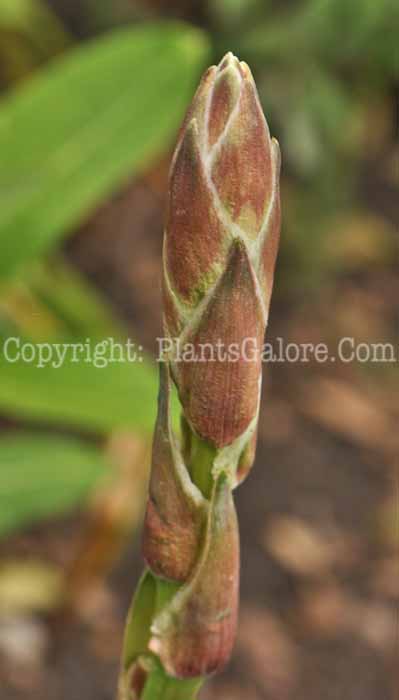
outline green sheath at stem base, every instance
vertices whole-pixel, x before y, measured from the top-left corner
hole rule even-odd
[[[146,683],[142,696],[140,700],[195,700],[198,692],[205,679],[181,680],[175,679],[167,676],[161,666],[151,672]]]

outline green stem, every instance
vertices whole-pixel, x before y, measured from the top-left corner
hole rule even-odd
[[[202,440],[192,433],[190,448],[190,455],[188,467],[193,482],[201,491],[205,498],[210,499],[212,491],[213,485],[212,467],[216,454],[216,449],[211,445]]]
[[[204,679],[199,679],[181,680],[169,677],[160,665],[149,674],[141,700],[195,700],[200,689]]]

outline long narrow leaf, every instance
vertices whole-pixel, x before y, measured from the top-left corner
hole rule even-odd
[[[129,427],[139,431],[151,431],[154,419],[154,405],[157,389],[157,373],[154,366],[141,351],[137,361],[129,361],[124,331],[113,317],[109,308],[90,284],[66,263],[56,259],[50,266],[40,265],[31,270],[24,283],[14,283],[8,287],[8,293],[0,297],[0,323],[3,316],[3,326],[0,330],[0,412],[6,415],[54,424],[60,423],[95,432],[108,432],[115,428]],[[44,342],[52,356],[40,363],[40,347]],[[104,340],[107,347],[105,357],[101,357]],[[132,344],[130,359],[134,359],[134,348]],[[23,347],[28,347],[28,355],[24,356]],[[76,357],[73,350],[72,344],[76,345]]]
[[[182,24],[147,25],[117,31],[72,50],[64,58],[54,60],[41,72],[0,104],[0,277],[9,277],[22,264],[44,253],[69,231],[108,194],[128,177],[142,168],[160,151],[167,147],[176,130],[206,52],[206,43],[201,33]]]
[[[16,433],[0,439],[0,537],[12,530],[25,524],[58,513],[65,512],[85,499],[89,491],[101,476],[110,468],[99,449],[82,441],[49,435],[38,435],[27,433]]]

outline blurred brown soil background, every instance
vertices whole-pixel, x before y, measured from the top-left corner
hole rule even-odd
[[[399,524],[398,495],[399,414],[397,365],[344,363],[338,359],[321,364],[313,361],[299,365],[286,362],[265,365],[258,452],[253,472],[236,494],[242,537],[242,598],[239,634],[232,662],[223,674],[210,680],[200,700],[395,700],[398,696],[398,638]],[[361,342],[397,342],[399,283],[396,266],[381,255],[381,220],[393,227],[397,203],[379,175],[393,148],[390,115],[386,134],[375,148],[375,160],[359,164],[357,175],[357,203],[352,216],[332,220],[327,253],[339,271],[320,286],[299,285],[290,253],[284,253],[278,266],[267,341],[326,343],[334,353],[340,338],[350,336]],[[13,621],[5,632],[0,628],[0,700],[110,700],[114,698],[125,616],[142,567],[138,532],[134,533],[110,571],[59,617],[53,610]],[[64,246],[65,255],[105,294],[131,333],[154,357],[157,352],[156,338],[161,332],[160,278],[163,217],[169,157],[168,153],[139,180],[129,185],[98,210]],[[88,514],[76,512],[65,518],[37,525],[0,543],[0,557],[23,561],[38,558],[68,569],[88,524]],[[73,28],[89,33],[74,3],[52,2]],[[283,181],[283,216],[292,217],[289,186]],[[169,13],[172,4],[153,0],[148,12]],[[174,2],[174,15],[187,15],[185,3]],[[202,20],[201,2],[187,13]]]

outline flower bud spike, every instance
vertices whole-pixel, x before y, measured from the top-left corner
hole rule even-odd
[[[263,341],[268,319],[280,233],[280,151],[277,141],[271,137],[250,68],[229,52],[218,65],[206,70],[183,122],[170,168],[168,202],[164,239],[162,284],[164,333],[170,350],[160,366],[160,392],[153,446],[152,468],[144,531],[143,552],[149,571],[127,626],[125,662],[118,700],[194,700],[204,678],[223,667],[230,657],[236,633],[239,585],[239,532],[232,491],[247,477],[255,458],[261,390]],[[171,429],[170,406],[172,380],[181,405],[181,434],[177,438]],[[136,607],[148,596],[145,616]]]

